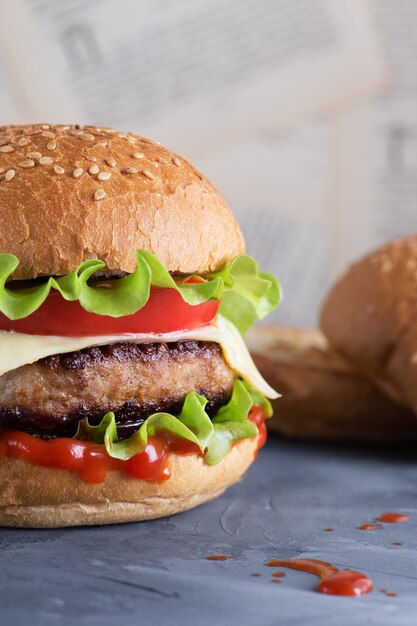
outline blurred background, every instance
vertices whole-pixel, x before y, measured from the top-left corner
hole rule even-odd
[[[248,251],[258,259],[262,269],[275,272],[284,286],[285,300],[274,316],[282,324],[314,326],[321,300],[332,280],[348,263],[369,248],[389,238],[417,231],[417,0],[171,0],[12,0],[0,0],[0,98],[1,124],[30,122],[92,123],[132,131],[158,140],[190,159],[221,191],[244,227]]]

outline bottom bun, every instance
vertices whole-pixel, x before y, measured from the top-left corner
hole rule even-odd
[[[274,402],[274,416],[268,423],[268,429],[291,437],[368,443],[389,442],[387,443],[417,441],[417,422],[411,411],[397,404],[382,394],[378,388],[356,371],[330,347],[325,338],[320,332],[278,327],[262,327],[252,332],[247,341],[255,362],[263,376],[283,395]]]
[[[257,438],[243,441],[234,446],[223,460],[215,466],[208,466],[201,457],[194,455],[185,456],[171,455],[171,477],[165,482],[152,482],[131,478],[119,472],[109,472],[104,482],[100,484],[90,484],[82,481],[77,473],[33,465],[21,460],[0,459],[0,525],[14,527],[47,528],[140,521],[166,516],[193,508],[222,494],[225,489],[240,479],[254,460],[257,448]]]

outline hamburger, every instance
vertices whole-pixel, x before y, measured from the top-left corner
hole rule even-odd
[[[258,373],[241,336],[280,302],[280,288],[273,275],[259,272],[256,261],[244,253],[243,235],[228,206],[209,181],[186,160],[157,143],[133,134],[89,126],[39,124],[0,127],[0,445],[0,525],[44,527],[136,521],[168,515],[194,507],[217,496],[244,475],[265,439],[264,420],[272,414],[269,400],[278,396]]]

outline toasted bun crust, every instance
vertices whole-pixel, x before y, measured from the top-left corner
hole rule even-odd
[[[229,208],[210,182],[185,159],[169,151],[158,143],[134,135],[96,127],[39,125],[0,126],[0,252],[14,253],[20,260],[20,265],[13,278],[29,279],[44,275],[62,275],[75,269],[84,259],[99,258],[113,271],[131,272],[136,268],[135,250],[142,248],[154,253],[172,273],[202,273],[219,269],[236,255],[244,251],[243,235]]]
[[[331,290],[324,304],[321,315],[321,326],[331,345],[360,371],[369,377],[396,401],[417,411],[417,234],[410,237],[393,241],[381,247],[353,265]]]
[[[171,457],[171,478],[164,482],[150,482],[131,478],[119,472],[110,472],[103,483],[95,485],[83,482],[76,474],[68,471],[36,466],[20,460],[0,459],[0,526],[47,528],[70,526],[104,524],[146,520],[169,515],[195,507],[222,494],[225,489],[240,479],[254,460],[258,442],[254,438],[235,445],[221,462],[214,466],[207,466],[202,459],[196,455]]]
[[[255,362],[266,379],[282,393],[282,397],[274,402],[275,415],[266,423],[270,429],[292,437],[356,441],[360,442],[395,441],[417,441],[417,423],[412,412],[391,401],[331,349],[321,332],[275,327],[264,327],[253,331],[249,337],[249,343]]]

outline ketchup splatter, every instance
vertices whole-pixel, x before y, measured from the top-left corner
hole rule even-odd
[[[333,532],[334,530],[335,529],[330,527],[328,528],[323,529],[327,532]]]
[[[340,570],[334,566],[324,561],[312,559],[278,560],[272,559],[265,564],[271,567],[285,567],[314,574],[320,577],[320,582],[317,587],[317,592],[342,596],[359,596],[370,592],[373,588],[372,582],[368,577],[361,573],[349,570]]]
[[[397,593],[389,591],[385,589],[380,589],[379,591],[389,597],[397,597]]]
[[[382,525],[377,523],[365,523],[358,526],[358,529],[363,530],[369,531],[370,530],[377,530],[382,528]]]
[[[403,523],[407,522],[411,520],[411,517],[408,515],[398,513],[389,512],[385,513],[384,513],[379,516],[378,521],[386,523]]]
[[[213,555],[209,555],[205,558],[208,560],[215,561],[223,561],[230,560],[232,557],[230,555],[216,554],[211,554]]]
[[[77,472],[82,480],[88,483],[102,483],[105,479],[108,471],[119,471],[133,478],[151,481],[164,481],[170,478],[169,456],[173,453],[179,455],[202,455],[197,445],[181,438],[177,438],[161,435],[149,437],[147,446],[144,450],[125,461],[113,458],[108,455],[104,445],[65,437],[49,440],[44,440],[24,432],[16,431],[8,431],[0,434],[0,457],[20,459],[33,464]],[[254,405],[248,417],[258,428],[259,433],[256,437],[257,449],[264,445],[266,438],[265,416],[261,407]]]

